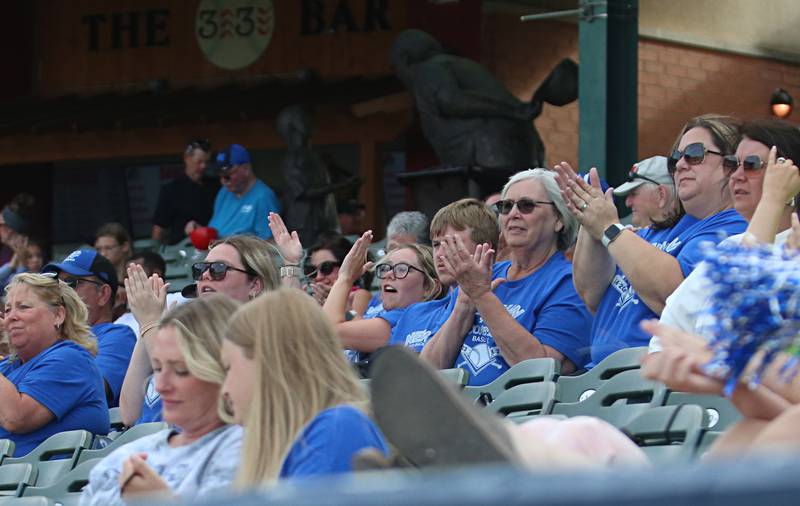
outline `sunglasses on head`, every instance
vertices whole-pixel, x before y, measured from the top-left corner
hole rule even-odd
[[[759,171],[766,166],[766,161],[761,159],[760,155],[749,155],[740,160],[736,155],[728,155],[723,158],[723,167],[725,175],[729,177],[741,166],[746,174],[751,174]]]
[[[191,266],[192,277],[195,281],[199,281],[204,273],[208,270],[212,280],[217,281],[223,280],[229,270],[241,272],[248,275],[252,275],[249,271],[231,266],[221,261],[214,262],[196,262]]]
[[[304,275],[310,278],[315,277],[318,273],[326,276],[331,274],[335,268],[341,266],[341,262],[329,261],[324,261],[317,266],[310,264],[306,264],[304,267]]]
[[[697,165],[703,163],[704,160],[707,153],[723,156],[723,153],[706,148],[703,143],[698,142],[687,145],[682,151],[676,148],[668,158],[668,170],[671,176],[677,171],[677,164],[683,157],[689,165]]]
[[[537,206],[544,205],[556,205],[552,202],[535,200],[528,198],[522,198],[516,201],[509,199],[501,200],[495,203],[495,206],[499,213],[506,215],[510,213],[516,204],[516,206],[520,213],[525,214],[530,214]]]
[[[187,146],[187,151],[192,151],[195,149],[200,149],[208,153],[211,151],[211,142],[207,139],[191,139]]]
[[[627,182],[633,182],[636,180],[641,180],[658,185],[662,184],[646,176],[644,176],[638,173],[633,171],[629,171],[627,178]]]
[[[388,275],[390,271],[393,272],[395,279],[404,279],[413,269],[425,275],[424,271],[414,266],[404,262],[394,264],[384,263],[378,264],[375,268],[376,276],[380,279],[385,279]]]

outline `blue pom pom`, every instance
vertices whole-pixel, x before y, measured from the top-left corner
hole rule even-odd
[[[750,247],[728,244],[715,245],[708,243],[700,247],[708,264],[707,277],[713,286],[710,304],[705,311],[701,333],[709,337],[713,356],[705,368],[707,375],[726,380],[725,395],[731,395],[750,361],[756,353],[763,353],[763,357],[750,380],[757,383],[767,366],[774,361],[778,353],[783,352],[793,357],[781,367],[780,375],[788,381],[797,373],[800,357],[800,262],[796,254],[765,245]]]

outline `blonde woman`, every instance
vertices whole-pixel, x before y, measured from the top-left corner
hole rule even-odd
[[[225,377],[220,350],[227,322],[239,304],[225,295],[210,295],[179,306],[165,314],[151,343],[150,356],[157,391],[163,404],[163,420],[181,429],[168,429],[125,445],[110,454],[92,470],[88,484],[81,497],[81,505],[122,505],[133,497],[148,494],[178,496],[188,502],[211,491],[228,486],[232,482],[238,466],[242,432],[238,425],[227,425],[231,418],[225,411],[220,392]]]
[[[384,310],[370,317],[345,321],[345,313],[348,296],[354,284],[370,266],[366,259],[367,250],[373,234],[368,230],[357,240],[345,258],[323,307],[333,325],[350,361],[359,362],[366,354],[374,352],[388,343],[393,328],[410,305],[435,299],[442,295],[442,286],[437,275],[430,247],[417,244],[403,244],[392,249],[375,267],[375,274],[380,280],[381,297]]]
[[[151,376],[152,372],[148,355],[149,342],[155,329],[154,322],[158,321],[166,306],[167,284],[157,276],[148,278],[141,266],[129,265],[125,285],[131,310],[140,327],[140,338],[135,347],[120,393],[120,410],[123,422],[127,425],[131,425],[161,420],[161,403]],[[203,297],[218,293],[226,295],[243,303],[265,291],[273,289],[279,284],[278,271],[272,256],[273,247],[265,241],[254,236],[234,235],[213,243],[204,262],[197,262],[192,265],[192,274],[195,280],[197,296]]]
[[[6,289],[5,315],[3,319],[5,338],[10,345],[11,355],[0,362],[0,438],[10,439],[16,443],[14,456],[23,456],[51,435],[68,430],[83,429],[99,434],[108,433],[109,421],[103,379],[94,359],[97,349],[97,344],[87,324],[88,310],[74,290],[56,277],[41,274],[21,273],[14,277]]]
[[[343,355],[332,326],[316,302],[309,296],[294,288],[282,288],[263,295],[241,307],[232,318],[224,341],[222,355],[228,373],[222,390],[233,408],[235,421],[245,427],[245,438],[237,483],[241,486],[254,486],[283,479],[305,476],[348,472],[352,470],[352,457],[363,448],[377,448],[386,455],[387,446],[381,433],[364,412],[366,398],[354,372]]]

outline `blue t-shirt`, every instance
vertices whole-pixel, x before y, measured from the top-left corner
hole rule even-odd
[[[298,478],[319,475],[352,472],[352,457],[364,448],[376,448],[388,457],[388,446],[378,427],[361,411],[349,405],[341,405],[321,411],[303,430],[290,449],[283,463],[279,478]]]
[[[368,320],[374,318],[380,318],[384,320],[393,328],[397,323],[407,309],[409,307],[403,307],[390,310],[383,310],[377,313],[370,315],[365,315],[362,320]],[[354,363],[357,363],[367,358],[371,354],[369,353],[355,350],[345,349],[345,355],[348,360]]]
[[[0,371],[20,392],[28,395],[49,410],[55,416],[54,420],[40,428],[25,434],[11,433],[0,427],[0,438],[8,438],[16,443],[15,456],[24,456],[47,438],[59,432],[82,429],[97,434],[106,434],[109,430],[109,416],[102,376],[92,355],[81,346],[71,341],[64,340],[56,343],[23,364],[19,359],[10,363],[8,358],[0,361]]]
[[[155,422],[162,421],[162,404],[160,396],[155,387],[155,380],[153,374],[148,378],[140,417],[135,423],[135,425],[143,423]]]
[[[447,319],[452,311],[455,300],[455,290],[451,290],[449,294],[443,298],[411,305],[393,327],[388,345],[406,346],[419,354],[427,342],[439,329]]]
[[[559,351],[579,369],[588,361],[589,339],[592,317],[575,290],[572,280],[572,267],[561,252],[556,252],[537,270],[524,278],[502,283],[493,291],[516,321],[542,343]],[[511,367],[502,356],[489,327],[484,321],[480,314],[476,312],[472,328],[466,335],[460,352],[453,366],[465,369],[470,373],[469,385],[486,385]],[[511,263],[507,261],[494,265],[493,278],[506,278]]]
[[[272,237],[268,224],[268,212],[280,212],[280,207],[278,199],[274,191],[258,179],[249,191],[240,197],[238,197],[224,187],[220,188],[215,201],[213,215],[208,226],[215,228],[221,238],[236,234],[245,234],[254,235],[266,240]]]
[[[363,316],[363,318],[370,318],[375,316],[384,310],[382,301],[379,293],[374,295],[373,295]]]
[[[137,339],[132,329],[126,325],[110,323],[95,324],[91,329],[98,342],[98,351],[95,359],[103,377],[112,391],[113,397],[109,407],[114,407],[118,406],[121,389]]]
[[[595,318],[591,336],[591,363],[586,367],[591,368],[612,353],[620,349],[632,347],[647,346],[651,338],[639,327],[640,321],[659,317],[638,296],[633,287],[622,270],[618,266],[612,281],[602,297]],[[740,233],[746,230],[747,223],[735,210],[729,209],[701,220],[686,215],[673,227],[661,230],[643,229],[636,233],[655,247],[675,257],[679,263],[684,276],[688,275],[703,258],[699,248],[701,243],[707,241],[718,243],[727,236]]]

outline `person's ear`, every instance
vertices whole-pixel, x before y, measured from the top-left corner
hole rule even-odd
[[[251,288],[249,294],[250,299],[254,298],[258,295],[264,291],[264,285],[263,280],[259,277],[254,277],[251,283]]]
[[[99,305],[102,307],[109,303],[111,300],[112,290],[110,285],[103,283],[99,288],[101,295],[99,302]]]
[[[660,185],[657,187],[658,193],[658,207],[663,208],[667,206],[668,200],[668,195],[669,191],[665,185]]]

